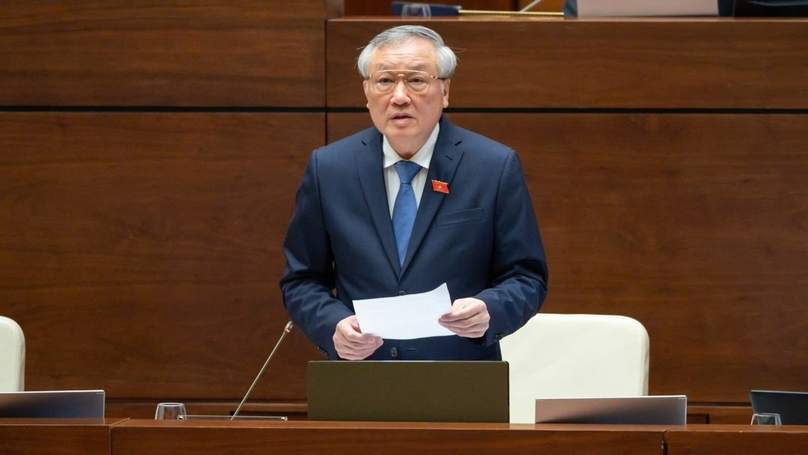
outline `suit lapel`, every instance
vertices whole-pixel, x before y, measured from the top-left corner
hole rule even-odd
[[[462,142],[455,133],[455,128],[444,115],[441,119],[441,129],[430,164],[427,179],[408,246],[407,252],[400,276],[406,271],[413,257],[424,238],[443,201],[449,195],[432,190],[432,180],[436,180],[450,184],[463,154],[460,144]]]
[[[381,134],[373,128],[373,133],[364,137],[362,141],[364,147],[360,148],[355,154],[358,173],[360,184],[374,224],[388,259],[397,276],[399,276],[401,268],[399,262],[390,215],[383,173]]]

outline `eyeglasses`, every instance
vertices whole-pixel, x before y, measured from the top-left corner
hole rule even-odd
[[[432,80],[443,80],[444,78],[433,76],[424,71],[414,70],[392,69],[375,71],[368,79],[370,85],[376,92],[384,94],[393,91],[398,84],[399,79],[404,79],[405,85],[410,92],[418,94],[426,91],[429,87]]]

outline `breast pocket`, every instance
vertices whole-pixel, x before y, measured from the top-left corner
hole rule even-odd
[[[442,226],[456,224],[465,223],[478,222],[483,220],[484,211],[482,207],[469,209],[442,214],[437,216],[436,223],[438,226]]]

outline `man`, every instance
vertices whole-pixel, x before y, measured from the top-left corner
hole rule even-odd
[[[379,360],[401,359],[500,360],[499,339],[516,330],[537,313],[546,295],[547,269],[543,247],[519,159],[513,150],[451,124],[441,111],[448,106],[451,78],[457,59],[436,32],[421,26],[400,26],[386,31],[375,37],[359,56],[358,67],[365,79],[363,86],[374,127],[313,152],[296,197],[296,208],[285,241],[286,271],[280,282],[285,305],[291,317],[328,359]],[[413,340],[385,340],[362,332],[353,310],[353,300],[428,292],[446,282],[453,301],[452,310],[438,321],[457,335]]]

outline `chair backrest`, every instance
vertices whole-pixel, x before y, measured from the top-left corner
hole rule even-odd
[[[0,391],[24,391],[25,340],[23,332],[18,324],[13,320],[6,317],[0,316]]]
[[[557,397],[596,397],[639,396],[648,394],[649,338],[644,326],[636,320],[628,317],[608,315],[554,314],[538,314],[519,330],[500,341],[503,359],[509,362],[510,388],[510,423],[535,423],[535,399]]]

